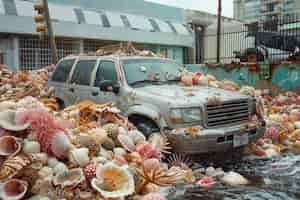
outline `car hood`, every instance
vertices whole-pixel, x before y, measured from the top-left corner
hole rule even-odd
[[[187,87],[179,85],[151,85],[140,88],[137,88],[137,92],[148,93],[147,97],[150,94],[155,96],[155,98],[161,98],[159,97],[166,99],[170,102],[177,102],[181,104],[185,104],[187,103],[191,104],[196,103],[196,104],[203,103],[207,102],[207,97],[211,95],[217,95],[222,97],[224,101],[229,101],[239,99],[244,99],[249,97],[238,92],[234,92],[216,88],[210,87],[203,87],[199,86],[191,87]]]

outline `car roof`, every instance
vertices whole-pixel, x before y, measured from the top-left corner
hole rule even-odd
[[[135,56],[125,55],[104,55],[106,56],[98,55],[92,55],[84,54],[81,54],[77,55],[70,55],[62,59],[75,59],[79,58],[86,59],[108,59],[119,60],[136,59],[151,59],[166,60],[170,60],[172,59],[165,58],[154,56],[139,56],[133,55]]]

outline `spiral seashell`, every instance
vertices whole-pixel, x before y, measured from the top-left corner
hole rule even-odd
[[[12,157],[10,157],[5,161],[1,167],[0,172],[0,181],[6,180],[7,179],[12,178],[16,175],[22,170],[26,167],[30,165],[34,160],[33,156],[22,154]]]

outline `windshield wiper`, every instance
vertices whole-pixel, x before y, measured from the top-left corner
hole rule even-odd
[[[132,86],[143,83],[158,84],[162,84],[163,82],[164,81],[154,80],[138,80],[140,81],[136,81],[130,84]]]

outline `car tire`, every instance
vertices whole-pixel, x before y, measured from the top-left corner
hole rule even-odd
[[[149,137],[154,131],[158,130],[158,128],[155,123],[150,120],[144,119],[140,119],[142,120],[138,120],[135,122],[132,123],[137,127],[137,129],[140,131],[147,137]]]

